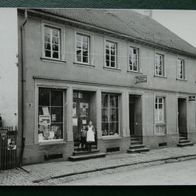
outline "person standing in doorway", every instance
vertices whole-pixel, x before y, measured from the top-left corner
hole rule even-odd
[[[95,141],[95,129],[91,120],[90,120],[88,125],[87,128],[87,137],[88,151],[91,151],[92,143],[96,142]]]

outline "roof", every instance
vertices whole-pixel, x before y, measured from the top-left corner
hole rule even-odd
[[[157,45],[174,50],[174,52],[179,52],[181,51],[192,56],[196,57],[196,48],[159,23],[151,18],[138,13],[132,10],[126,9],[127,10],[111,9],[101,9],[75,8],[73,9],[44,9],[38,10],[43,12],[57,15],[71,20],[80,22],[114,32],[122,35],[123,36],[127,36],[143,42],[151,43]]]

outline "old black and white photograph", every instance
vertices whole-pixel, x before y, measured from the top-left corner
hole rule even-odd
[[[116,185],[196,185],[196,35],[196,10],[136,9],[82,8],[21,8],[1,7],[0,12],[0,178],[0,186],[31,186]]]

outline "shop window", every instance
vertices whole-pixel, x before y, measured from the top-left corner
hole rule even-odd
[[[184,59],[178,58],[177,67],[177,79],[181,79],[184,80],[185,78],[185,63]]]
[[[103,93],[102,96],[102,136],[113,135],[118,135],[119,133],[119,96],[115,94],[111,94]]]
[[[77,33],[76,36],[76,61],[82,63],[89,63],[89,41],[90,43],[89,39],[90,40],[89,36],[88,36],[81,34]]]
[[[129,48],[129,71],[133,71],[138,72],[139,70],[139,50],[138,48],[130,47]]]
[[[47,26],[44,26],[44,57],[54,59],[60,59],[60,29]]]
[[[63,90],[53,89],[43,88],[39,88],[39,99],[38,126],[38,141],[41,142],[55,140],[59,140],[63,139]]]
[[[158,76],[165,76],[165,72],[164,61],[164,55],[156,53],[155,58],[155,75]]]
[[[117,44],[115,42],[107,41],[106,40],[105,51],[105,66],[111,68],[117,68]]]

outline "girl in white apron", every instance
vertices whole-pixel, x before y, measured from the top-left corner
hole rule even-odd
[[[95,140],[95,129],[93,125],[92,126],[92,122],[90,119],[89,124],[87,127],[87,140],[86,138],[88,145],[88,150],[91,151],[91,146],[93,142],[94,144]]]

